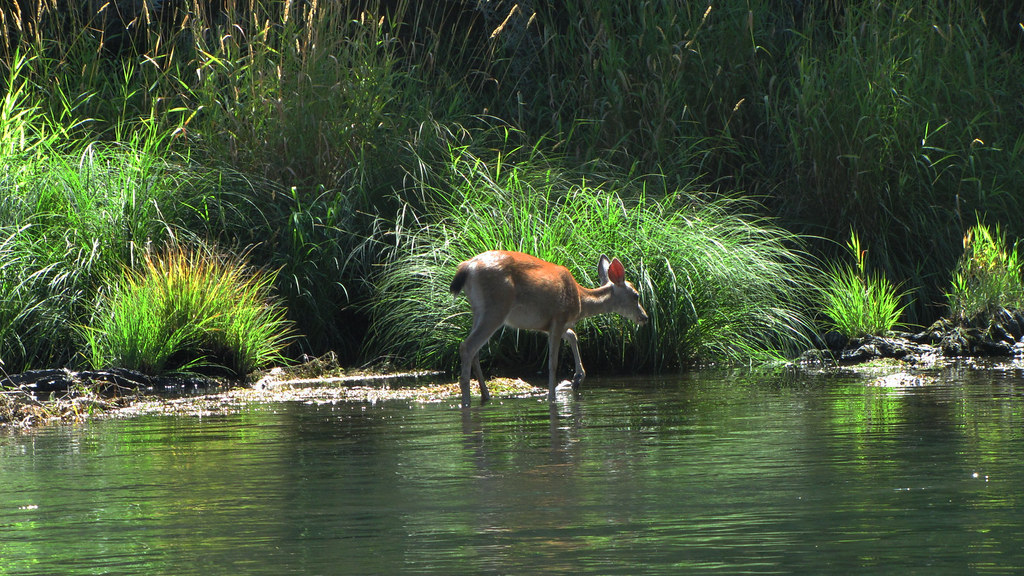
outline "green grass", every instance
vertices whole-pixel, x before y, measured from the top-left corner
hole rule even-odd
[[[347,228],[354,212],[343,196],[326,193],[308,199],[299,193],[285,194],[265,182],[247,180],[230,171],[206,170],[171,156],[155,156],[130,147],[94,142],[75,154],[57,152],[21,163],[22,169],[12,177],[8,195],[0,200],[0,230],[7,231],[7,263],[14,285],[30,282],[31,288],[18,288],[22,304],[12,297],[0,307],[12,307],[8,314],[28,322],[29,318],[12,309],[19,306],[37,311],[30,317],[44,329],[14,329],[15,324],[0,329],[26,347],[40,350],[17,361],[6,354],[2,355],[10,370],[22,370],[30,364],[76,363],[75,325],[85,323],[107,289],[107,282],[123,268],[141,266],[147,247],[168,242],[217,245],[236,253],[248,252],[258,265],[280,269],[276,289],[288,303],[290,317],[299,322],[299,329],[318,336],[295,344],[297,349],[316,353],[344,341],[346,327],[337,321],[347,303],[345,267],[349,265],[347,250],[358,242]],[[30,343],[31,338],[50,341]]]
[[[261,1],[198,9],[202,4],[174,5],[168,18],[149,13],[148,3],[131,25],[138,39],[135,48],[109,45],[99,20],[86,9],[71,12],[42,2],[39,19],[14,25],[26,31],[15,40],[6,28],[0,51],[16,49],[30,58],[27,72],[31,101],[63,125],[70,125],[73,139],[117,141],[135,148],[162,148],[216,167],[225,166],[248,177],[316,196],[321,187],[343,195],[358,209],[371,212],[401,183],[403,173],[393,166],[415,160],[409,146],[429,145],[419,124],[432,118],[431,106],[459,109],[466,82],[446,75],[447,65],[465,75],[464,56],[457,55],[449,37],[441,38],[449,14],[441,7],[417,7],[404,1],[394,3],[294,2]],[[413,44],[403,44],[398,35],[415,34]],[[431,83],[452,83],[439,92]]]
[[[68,136],[82,127],[61,125],[41,107],[32,105],[30,81],[42,56],[19,58],[6,81],[12,88],[0,106],[2,166],[0,176],[5,191],[0,197],[0,229],[4,234],[6,262],[5,285],[18,287],[16,294],[0,303],[8,322],[0,323],[0,358],[12,372],[33,366],[76,364],[80,351],[74,327],[86,322],[106,288],[105,283],[124,267],[136,267],[147,247],[170,241],[221,246],[236,253],[249,252],[258,265],[281,270],[277,286],[300,330],[314,336],[294,342],[295,351],[318,353],[340,347],[351,335],[340,319],[348,302],[349,266],[358,270],[360,263],[352,264],[351,252],[365,240],[352,235],[355,210],[344,191],[282,190],[279,185],[220,166],[204,166],[172,150],[173,129],[163,130],[156,118],[143,118],[117,125],[128,136],[126,141],[86,140]]]
[[[826,318],[826,326],[849,338],[857,338],[868,335],[885,335],[896,325],[907,304],[902,302],[904,296],[880,272],[869,272],[867,268],[867,250],[863,249],[857,234],[852,232],[847,247],[855,262],[853,266],[833,266],[828,270],[822,293],[822,311]]]
[[[757,268],[755,250],[801,271],[805,265],[792,249],[798,236],[821,262],[840,258],[848,229],[871,230],[872,265],[911,294],[904,321],[922,324],[943,313],[967,215],[1019,214],[1024,176],[1024,110],[1018,104],[1024,61],[1018,9],[1012,4],[966,2],[680,3],[598,1],[535,4],[536,14],[509,15],[493,3],[283,2],[259,0],[211,9],[202,3],[163,3],[176,8],[158,16],[146,2],[131,27],[135,46],[117,45],[88,7],[68,12],[61,3],[39,2],[36,19],[13,11],[0,26],[0,227],[9,257],[4,318],[19,318],[20,335],[0,334],[6,367],[73,362],[78,355],[72,326],[82,323],[121,268],[137,266],[147,247],[176,241],[247,255],[257,267],[278,270],[276,287],[302,334],[289,353],[337,351],[349,362],[364,361],[376,351],[364,345],[370,307],[379,270],[399,256],[378,257],[380,245],[448,251],[458,231],[444,230],[455,209],[516,224],[517,241],[562,259],[578,273],[592,275],[592,254],[559,249],[565,219],[621,211],[627,223],[650,237],[621,255],[661,293],[683,294],[659,311],[666,318],[626,340],[632,365],[669,366],[703,358],[740,358],[748,340],[757,356],[773,342],[786,349],[795,319],[736,322],[734,310],[772,306],[747,301],[741,291],[763,289],[749,277],[731,292],[726,268]],[[453,165],[448,147],[474,151],[486,165],[476,173]],[[1020,218],[1000,222],[1007,239],[1024,236]],[[601,344],[610,355],[609,364],[622,359],[624,347]],[[526,198],[508,197],[518,186],[530,191]],[[721,315],[707,302],[730,302]],[[595,319],[594,332],[615,331]],[[506,183],[506,168],[523,184]],[[374,334],[401,330],[377,325]],[[802,289],[783,302],[803,300]],[[516,216],[511,204],[533,214]],[[703,288],[693,278],[714,278]]]
[[[1000,308],[1024,309],[1024,263],[1020,260],[1017,242],[1010,248],[1005,234],[997,223],[993,229],[980,222],[968,230],[963,240],[964,251],[953,274],[951,290],[948,299],[951,317],[965,326],[979,322],[985,324]]]
[[[124,367],[152,374],[180,371],[225,371],[232,377],[244,377],[256,369],[284,359],[283,353],[293,333],[283,308],[269,299],[274,275],[251,271],[238,257],[224,257],[215,253],[172,248],[162,254],[146,254],[141,271],[126,270],[104,298],[93,325],[81,330],[89,343],[90,363],[95,367]]]
[[[902,279],[918,294],[907,311],[911,321],[929,321],[938,313],[950,269],[954,266],[960,251],[960,237],[973,211],[1014,215],[1020,211],[1021,151],[1024,141],[1014,127],[1020,117],[1013,104],[1017,90],[1011,87],[1023,65],[1022,51],[1002,42],[995,24],[1014,15],[994,6],[984,9],[973,3],[955,2],[929,6],[903,1],[885,4],[859,3],[847,6],[833,23],[809,15],[797,46],[794,69],[771,95],[781,142],[786,143],[782,163],[791,174],[778,182],[777,207],[785,220],[804,223],[803,230],[838,241],[852,223],[857,229],[880,231],[871,237],[875,264],[891,278]],[[1024,234],[1024,229],[1014,224],[1014,234]]]
[[[453,155],[447,180],[456,184],[450,189],[427,188],[423,192],[427,208],[421,214],[406,208],[394,232],[392,251],[379,278],[372,308],[374,330],[367,347],[406,364],[450,369],[456,360],[458,344],[468,333],[471,317],[465,299],[452,299],[447,287],[459,262],[488,249],[518,250],[567,266],[582,285],[595,286],[597,259],[603,253],[622,259],[651,319],[642,329],[616,316],[584,320],[578,328],[587,365],[646,370],[676,367],[700,361],[768,359],[806,344],[809,324],[803,311],[811,273],[792,236],[768,222],[741,213],[752,206],[726,199],[706,200],[679,192],[655,199],[642,190],[632,190],[629,198],[586,180],[560,176],[541,165],[488,164],[459,149]],[[505,330],[489,347],[490,358],[509,363],[539,363],[543,357],[544,338]]]
[[[916,296],[907,310],[908,320],[923,322],[940,313],[949,272],[960,253],[960,237],[972,212],[1015,214],[1022,210],[1019,191],[1024,185],[1024,139],[1019,131],[1024,115],[1017,102],[1024,62],[1017,5],[948,2],[935,5],[912,1],[832,3],[672,3],[595,1],[536,6],[537,58],[522,80],[534,89],[522,91],[526,104],[499,117],[518,118],[519,109],[528,111],[519,127],[531,134],[557,135],[561,150],[580,163],[599,158],[631,174],[658,174],[670,179],[670,187],[683,188],[693,181],[716,190],[741,191],[761,200],[788,229],[823,239],[812,247],[828,259],[839,258],[849,228],[880,231],[871,238],[876,265],[891,278],[904,282]],[[1015,220],[1004,223],[1011,235],[1024,236],[1024,227]]]
[[[34,365],[44,365],[59,357],[61,341],[53,336],[60,333],[55,330],[60,316],[54,313],[55,295],[47,290],[46,278],[50,270],[45,268],[37,269],[31,255],[24,250],[25,245],[21,237],[26,230],[0,227],[0,370],[9,373],[16,373]]]

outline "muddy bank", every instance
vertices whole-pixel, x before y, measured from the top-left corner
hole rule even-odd
[[[301,384],[288,383],[263,387],[251,387],[235,388],[217,393],[175,398],[152,398],[139,400],[110,411],[105,417],[131,417],[149,414],[161,414],[203,416],[233,413],[248,405],[257,403],[298,402],[310,404],[334,404],[344,402],[355,402],[374,403],[393,400],[402,400],[426,403],[446,401],[460,396],[458,383],[427,384],[393,387],[386,381],[382,384],[379,378],[340,386],[326,381],[306,381]],[[546,390],[535,387],[519,379],[496,378],[488,381],[488,386],[495,400],[514,397],[542,397],[546,395]],[[414,377],[408,374],[392,375],[396,380]],[[474,385],[475,393],[479,393]]]
[[[213,380],[190,377],[158,378],[129,370],[115,369],[96,371],[77,371],[61,368],[57,369],[36,370],[0,377],[0,427],[26,428],[54,421],[82,421],[94,415],[112,411],[128,405],[137,397],[147,394],[179,394],[221,384]]]
[[[101,417],[129,417],[147,414],[176,414],[200,416],[233,413],[248,404],[274,402],[300,402],[321,404],[344,402],[377,402],[389,400],[404,400],[420,402],[441,402],[460,395],[458,383],[437,383],[438,372],[394,372],[342,369],[331,355],[290,367],[281,367],[253,375],[248,382],[237,382],[191,376],[154,377],[128,370],[76,371],[65,369],[39,370],[0,378],[0,428],[23,429],[55,422],[78,422]],[[542,396],[547,392],[518,379],[497,378],[488,382],[494,398]]]

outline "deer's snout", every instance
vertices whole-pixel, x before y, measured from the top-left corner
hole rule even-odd
[[[646,324],[649,319],[649,317],[645,310],[642,306],[638,304],[637,307],[637,313],[634,319],[638,325],[642,325]]]

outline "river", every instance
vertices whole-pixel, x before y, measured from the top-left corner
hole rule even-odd
[[[0,575],[107,574],[185,575],[246,574],[908,574],[1023,573],[1024,565],[1024,371],[1011,365],[984,369],[959,366],[938,371],[920,387],[871,387],[871,376],[707,370],[656,378],[588,379],[580,396],[562,395],[554,405],[537,398],[497,399],[485,407],[459,410],[457,400],[427,404],[410,401],[251,404],[234,413],[209,416],[146,416],[53,426],[0,436]]]

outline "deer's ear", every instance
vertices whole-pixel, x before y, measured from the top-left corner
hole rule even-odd
[[[598,268],[599,285],[603,285],[609,282],[609,271],[610,261],[606,255],[602,255],[600,258]]]
[[[625,272],[624,267],[618,259],[614,258],[611,262],[608,268],[608,277],[613,283],[618,284],[625,282]]]

